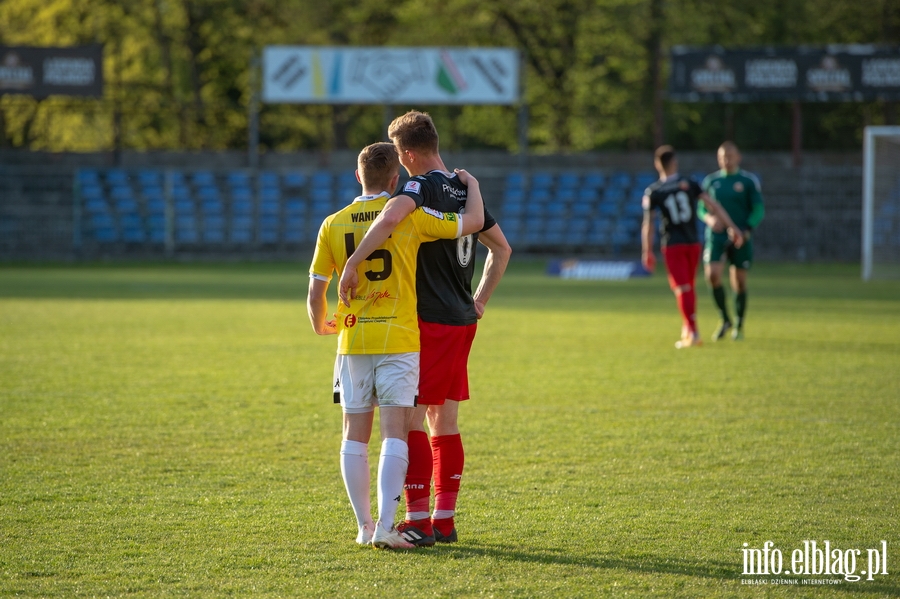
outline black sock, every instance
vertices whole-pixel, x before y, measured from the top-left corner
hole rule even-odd
[[[736,324],[737,328],[741,328],[742,325],[747,304],[747,291],[740,293],[736,294],[735,303],[736,316],[737,318]]]
[[[721,317],[724,322],[730,322],[731,320],[728,314],[726,303],[726,296],[724,286],[719,286],[712,289],[714,301],[720,313]]]

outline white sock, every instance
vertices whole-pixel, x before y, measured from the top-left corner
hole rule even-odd
[[[368,460],[367,444],[349,440],[342,441],[340,454],[341,472],[350,501],[359,527],[372,523],[370,497],[370,476]]]
[[[403,486],[405,481],[408,465],[408,446],[405,441],[395,438],[388,438],[383,441],[379,460],[377,493],[378,505],[378,520],[386,530],[390,530],[395,518],[398,506],[403,496]]]

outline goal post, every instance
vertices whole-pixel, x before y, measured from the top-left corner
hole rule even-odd
[[[861,251],[862,263],[862,279],[866,281],[876,278],[900,278],[900,126],[871,126],[864,129],[863,166],[862,245]]]

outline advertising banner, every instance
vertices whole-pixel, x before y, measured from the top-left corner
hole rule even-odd
[[[506,48],[422,48],[271,46],[264,48],[262,65],[263,77],[262,100],[267,103],[376,104],[516,104],[519,100],[519,54],[517,50]]]
[[[709,101],[720,102],[798,101],[809,102],[834,102],[883,100],[900,101],[900,48],[863,45],[820,47],[768,48],[727,50],[720,47],[693,48],[689,47],[674,47],[671,52],[671,71],[668,96],[671,100],[687,102]]]
[[[11,94],[22,94],[40,98],[55,95],[102,97],[103,92],[102,45],[97,44],[88,46],[53,48],[0,46],[0,95]]]

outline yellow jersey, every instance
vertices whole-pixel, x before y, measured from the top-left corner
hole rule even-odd
[[[462,233],[462,223],[459,215],[420,207],[415,210],[396,227],[391,236],[380,248],[372,252],[358,269],[359,284],[349,308],[339,302],[336,316],[339,354],[386,354],[420,351],[416,290],[416,270],[418,250],[422,243],[439,239],[456,239]],[[334,271],[340,276],[348,259],[388,200],[390,195],[383,193],[376,196],[359,196],[348,206],[325,219],[319,231],[310,272],[311,277],[330,282]]]

